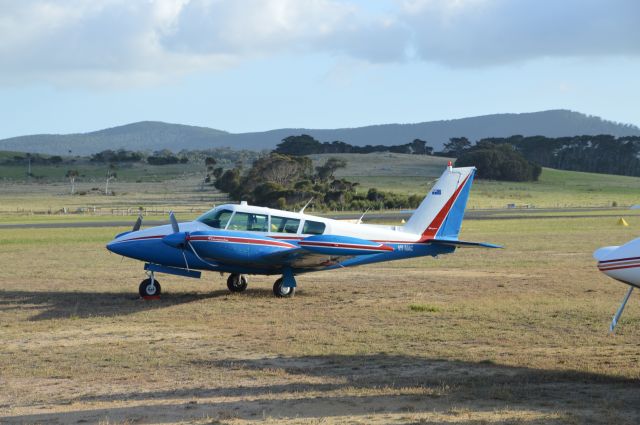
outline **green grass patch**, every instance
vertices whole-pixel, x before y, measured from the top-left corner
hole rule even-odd
[[[430,312],[434,313],[436,312],[440,312],[440,308],[434,305],[414,303],[409,305],[409,309],[412,311],[417,312]]]
[[[637,194],[640,190],[640,178],[636,177],[576,172],[544,168],[538,182],[507,182],[476,179],[473,184],[468,203],[469,209],[506,208],[510,203],[519,208],[563,208],[629,206],[638,203]],[[347,179],[359,183],[358,192],[365,193],[371,188],[403,194],[424,196],[436,181],[444,168],[439,167],[433,175],[422,174],[386,175],[361,175],[353,174],[346,176]],[[398,168],[399,174],[403,169]]]

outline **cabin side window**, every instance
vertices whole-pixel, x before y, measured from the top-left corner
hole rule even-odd
[[[287,218],[285,217],[271,216],[271,227],[269,231],[279,233],[297,233],[299,227],[300,221],[299,219]]]
[[[233,213],[233,211],[224,209],[222,210],[213,210],[206,213],[196,219],[197,221],[201,222],[206,225],[213,228],[224,229]]]
[[[265,215],[240,212],[236,212],[233,216],[228,225],[227,230],[251,231],[258,232],[267,232],[267,216]]]
[[[319,235],[324,233],[326,227],[325,223],[307,220],[304,224],[302,233],[304,234]]]

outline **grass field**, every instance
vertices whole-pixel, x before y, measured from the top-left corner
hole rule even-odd
[[[437,259],[419,259],[300,276],[299,291],[293,299],[274,299],[271,294],[272,278],[253,277],[245,294],[228,294],[221,276],[208,273],[202,281],[162,276],[163,298],[159,301],[139,301],[135,294],[143,275],[141,264],[109,254],[103,246],[120,228],[0,230],[0,267],[3,271],[0,290],[0,423],[189,423],[202,424],[289,423],[417,424],[436,423],[492,424],[634,424],[640,422],[640,305],[634,293],[615,335],[607,333],[608,323],[627,287],[600,275],[590,255],[596,247],[624,242],[636,236],[640,217],[628,217],[629,227],[616,226],[612,217],[589,216],[576,218],[465,221],[461,238],[505,244],[505,250],[465,250]]]
[[[65,209],[72,213],[80,209],[93,216],[98,215],[120,216],[124,214],[137,215],[138,209],[152,210],[150,214],[164,216],[168,210],[174,209],[189,219],[227,200],[226,196],[208,185],[201,191],[202,171],[195,164],[169,166],[147,166],[137,165],[119,170],[119,179],[110,184],[116,196],[104,196],[94,189],[104,189],[104,167],[96,166],[93,177],[80,177],[77,183],[77,192],[86,194],[70,196],[70,186],[63,177],[64,171],[61,167],[44,182],[5,179],[0,186],[0,223],[49,220],[42,215],[60,214]],[[509,204],[539,208],[593,207],[629,206],[637,204],[640,191],[640,178],[544,169],[539,182],[517,183],[475,180],[468,205],[469,209],[504,208]],[[371,187],[399,193],[425,195],[447,164],[447,158],[384,153],[364,155],[351,154],[333,155],[316,155],[312,157],[315,165],[322,164],[329,156],[338,156],[347,160],[348,167],[338,171],[337,175],[359,183],[358,192],[365,192]],[[0,166],[0,177],[8,172],[5,166]]]
[[[114,171],[122,181],[135,182],[160,182],[195,174],[204,175],[204,166],[200,164],[175,164],[158,166],[134,163],[136,164],[119,164]],[[42,180],[46,182],[58,181],[62,182],[66,180],[65,175],[69,169],[76,169],[79,173],[79,181],[94,182],[98,185],[104,185],[104,178],[108,170],[108,164],[82,162],[78,164],[48,165],[32,164],[33,181]],[[22,165],[0,165],[0,180],[22,181],[26,179],[26,167]]]
[[[640,203],[640,178],[633,177],[567,171],[544,168],[539,181],[522,183],[476,180],[470,195],[468,207],[473,209],[484,208],[505,208],[508,204],[525,205],[538,208],[552,208],[628,206]],[[357,155],[345,155],[349,165],[346,169],[340,170],[337,175],[360,183],[360,190],[365,191],[373,187],[386,191],[421,195],[426,194],[446,165],[448,159],[435,157],[419,157],[397,154],[373,154],[366,160],[359,159]]]
[[[52,220],[65,221],[76,221],[83,220],[92,221],[120,219],[127,222],[132,222],[142,207],[149,215],[149,219],[165,218],[169,210],[174,210],[185,218],[191,218],[212,207],[228,200],[227,196],[210,187],[200,190],[200,179],[196,177],[185,177],[163,182],[151,182],[141,183],[116,181],[112,186],[116,196],[106,196],[97,192],[91,192],[83,196],[69,194],[69,187],[66,183],[31,184],[9,183],[0,185],[0,223],[47,222]],[[79,190],[89,190],[96,183],[79,183]],[[74,214],[80,210],[84,210],[82,214]],[[65,207],[69,214],[63,214]]]

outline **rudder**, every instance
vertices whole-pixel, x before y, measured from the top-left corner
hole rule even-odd
[[[462,221],[475,171],[475,167],[453,168],[449,165],[442,175],[403,228],[404,231],[421,235],[421,241],[438,238],[449,239],[457,239],[461,227]]]

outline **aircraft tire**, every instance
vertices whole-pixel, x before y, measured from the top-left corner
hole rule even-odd
[[[246,289],[248,285],[248,281],[246,276],[237,274],[231,274],[227,280],[227,285],[228,289],[232,292],[241,292]]]
[[[149,278],[142,281],[139,286],[139,293],[141,297],[158,296],[161,294],[161,287],[158,281],[154,279],[153,286],[151,283],[151,279]]]
[[[280,278],[275,281],[273,288],[273,292],[276,297],[281,298],[286,298],[291,297],[293,296],[295,292],[295,288],[292,288],[284,287],[284,278]]]

